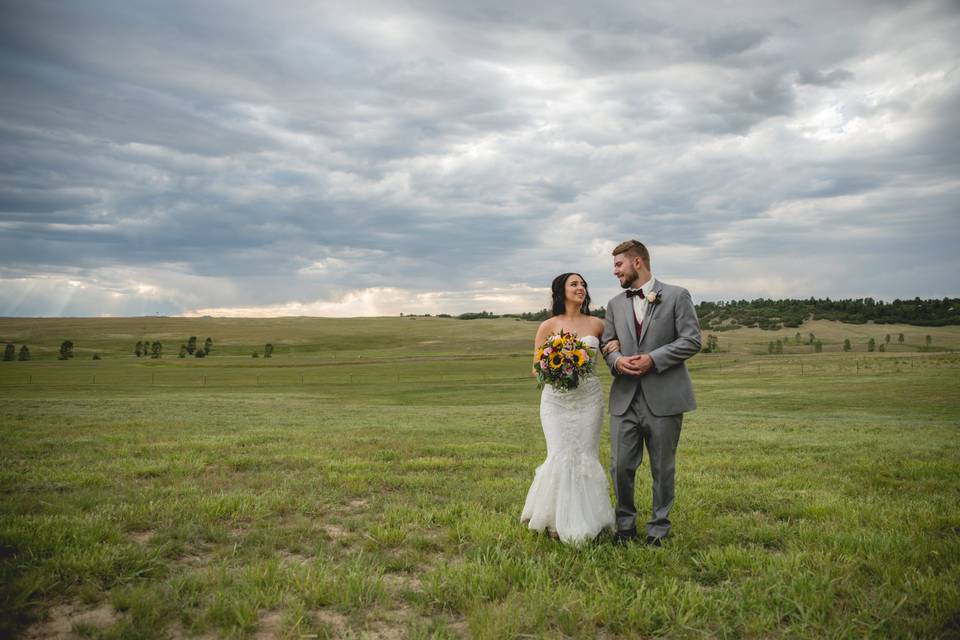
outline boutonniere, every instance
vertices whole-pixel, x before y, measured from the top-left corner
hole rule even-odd
[[[649,305],[656,305],[662,303],[661,295],[661,291],[652,291],[652,290],[646,294],[645,298]]]

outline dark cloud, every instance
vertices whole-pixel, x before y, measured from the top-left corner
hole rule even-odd
[[[798,9],[764,3],[730,6],[631,3],[455,3],[413,0],[402,5],[367,1],[335,7],[303,1],[270,8],[253,2],[85,3],[1,3],[0,11],[0,256],[4,314],[177,313],[201,309],[334,313],[530,308],[555,274],[577,268],[589,279],[597,300],[617,290],[609,274],[609,248],[625,237],[641,237],[654,248],[659,275],[689,283],[699,298],[768,295],[803,290],[805,295],[905,296],[927,267],[926,294],[957,294],[949,268],[959,235],[956,138],[959,134],[955,3],[813,3]],[[904,272],[877,280],[876,272],[891,252],[899,252]],[[798,268],[811,255],[816,265]]]

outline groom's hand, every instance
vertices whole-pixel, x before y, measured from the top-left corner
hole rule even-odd
[[[643,356],[636,355],[632,356],[623,356],[618,359],[615,364],[617,370],[621,375],[628,376],[638,376],[642,375],[639,365],[639,359]]]
[[[639,377],[645,375],[652,369],[654,364],[652,359],[647,353],[637,355],[620,357],[616,363],[616,368],[621,375]]]
[[[654,364],[652,357],[649,354],[645,353],[637,356],[638,359],[636,363],[640,371],[639,375],[645,375],[653,368]]]

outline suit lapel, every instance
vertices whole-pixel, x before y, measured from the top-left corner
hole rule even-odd
[[[647,333],[649,327],[653,320],[656,310],[662,302],[658,304],[652,304],[648,303],[641,328],[641,334],[638,340],[638,345]],[[655,281],[653,289],[658,295],[662,295],[662,286],[659,281]]]
[[[635,344],[639,344],[639,341],[636,332],[635,316],[633,303],[631,299],[623,295],[623,299],[625,302],[625,308],[624,316],[627,320],[628,329],[630,334],[633,338]]]

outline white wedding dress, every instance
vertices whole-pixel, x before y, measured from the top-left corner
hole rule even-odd
[[[605,528],[612,528],[615,519],[608,492],[607,476],[598,458],[598,449],[604,409],[601,385],[596,373],[582,380],[576,389],[561,392],[548,385],[542,390],[540,415],[547,446],[547,458],[537,469],[520,518],[531,530],[555,532],[563,542],[576,545],[594,538]],[[599,354],[599,340],[593,336],[588,336],[582,340]]]

